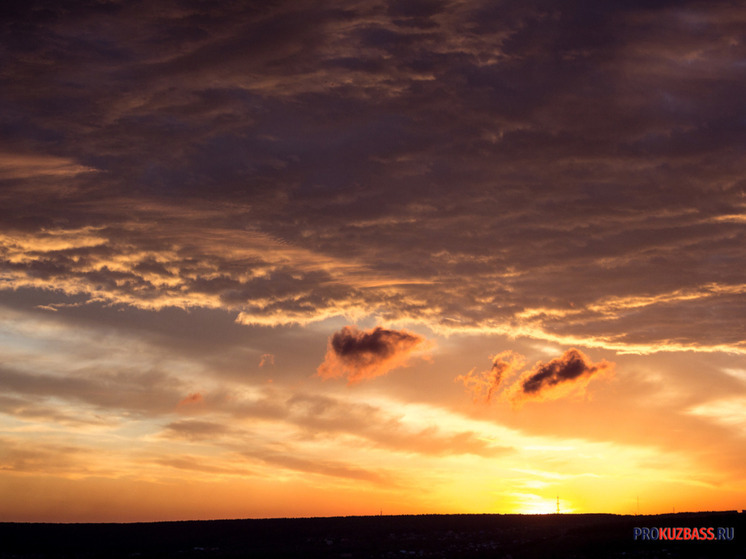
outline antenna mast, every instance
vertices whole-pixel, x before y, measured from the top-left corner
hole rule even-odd
[[[557,514],[560,514],[559,502],[559,498],[557,495]]]

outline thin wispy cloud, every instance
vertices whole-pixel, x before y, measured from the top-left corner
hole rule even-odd
[[[465,375],[459,375],[455,380],[463,383],[466,388],[473,393],[475,400],[482,400],[488,403],[492,400],[493,396],[502,388],[501,384],[509,381],[509,377],[522,370],[525,364],[525,357],[512,351],[508,350],[500,353],[492,357],[492,365],[489,370],[478,372],[474,369]]]

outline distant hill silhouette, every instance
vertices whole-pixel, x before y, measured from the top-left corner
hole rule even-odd
[[[498,558],[509,559],[560,558],[590,559],[611,558],[746,558],[746,514],[729,511],[658,515],[624,516],[605,514],[503,515],[435,515],[200,521],[118,524],[78,524],[0,523],[0,559],[99,558],[149,559],[156,558],[192,559],[251,558],[336,558],[340,559],[395,558]],[[634,527],[670,527],[733,527],[734,539],[726,541],[644,541],[633,539]]]

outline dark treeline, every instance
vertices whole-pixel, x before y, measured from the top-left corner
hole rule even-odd
[[[258,559],[292,557],[341,559],[411,557],[446,558],[626,558],[631,557],[746,558],[746,515],[735,512],[705,512],[663,515],[623,516],[604,514],[558,515],[438,515],[199,521],[117,524],[0,523],[0,559],[42,559],[52,557],[90,559],[101,557],[114,558],[208,558],[212,559],[245,557]],[[633,537],[634,527],[668,527],[732,527],[733,540],[726,541],[642,541]]]

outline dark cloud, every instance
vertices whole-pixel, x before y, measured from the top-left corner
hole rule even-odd
[[[742,8],[728,2],[452,2],[400,0],[387,2],[257,3],[84,3],[73,8],[45,2],[10,7],[2,23],[5,63],[0,71],[0,163],[0,251],[5,289],[59,290],[70,296],[152,310],[168,307],[220,309],[232,313],[243,324],[305,324],[331,316],[377,315],[392,320],[420,319],[442,328],[471,327],[509,329],[516,335],[639,350],[726,346],[744,352],[739,319],[745,308],[729,294],[742,287],[744,162],[739,150],[746,133],[740,114],[745,82]],[[702,315],[690,299],[671,302],[672,294],[701,294],[700,303],[720,310]],[[648,298],[648,308],[607,306],[612,298]],[[672,312],[690,320],[661,319],[655,301],[667,298]],[[101,238],[96,246],[72,242],[87,227]],[[68,235],[69,247],[44,248],[51,234]],[[690,326],[700,319],[704,340]]]
[[[514,387],[513,400],[518,401],[525,399],[553,399],[565,395],[570,391],[576,391],[580,388],[584,389],[592,376],[600,376],[613,370],[613,364],[606,361],[595,363],[591,362],[585,355],[576,349],[568,349],[561,357],[552,360],[545,364],[540,362],[515,383]]]
[[[419,336],[403,331],[390,330],[377,327],[370,331],[359,331],[354,327],[349,326],[336,333],[331,338],[331,347],[336,355],[346,361],[356,365],[361,364],[365,365],[371,360],[376,360],[389,358],[398,351],[416,346],[422,340]]]
[[[347,326],[330,337],[324,362],[318,368],[318,375],[325,379],[347,376],[349,382],[353,383],[385,374],[395,368],[405,366],[412,352],[428,346],[426,340],[417,334],[403,330],[391,330],[378,327],[363,332],[352,326]]]
[[[414,18],[428,18],[442,12],[446,3],[440,0],[392,0],[388,5],[388,14],[399,17]]]

